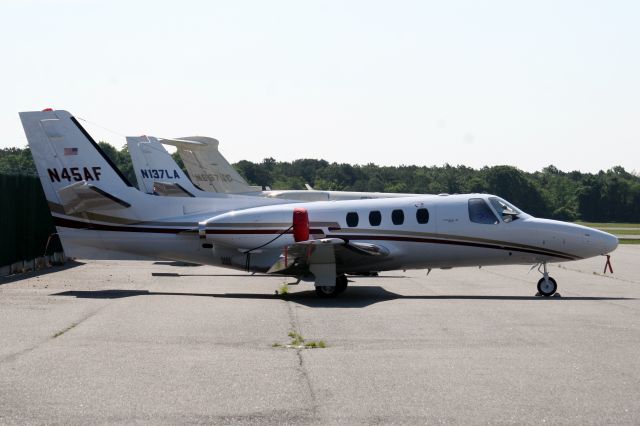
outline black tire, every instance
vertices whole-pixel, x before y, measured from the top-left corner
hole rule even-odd
[[[545,281],[544,277],[538,281],[537,287],[538,291],[542,296],[549,297],[555,293],[557,289],[557,283],[552,277],[548,277],[548,285]]]
[[[316,286],[315,289],[316,293],[319,297],[326,298],[333,298],[345,291],[348,285],[348,278],[344,275],[340,275],[336,277],[335,286]]]
[[[339,288],[336,286],[315,286],[315,291],[317,295],[318,296],[322,298],[333,298],[337,296],[340,292],[336,290]]]
[[[343,292],[347,289],[348,283],[348,278],[344,275],[340,275],[336,277],[336,289],[338,293],[339,294]]]

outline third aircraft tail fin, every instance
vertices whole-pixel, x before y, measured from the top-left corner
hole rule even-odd
[[[219,141],[213,138],[198,136],[193,136],[175,139],[162,139],[160,142],[176,146],[179,154],[193,182],[199,187],[208,192],[239,193],[259,192],[263,188],[249,185],[244,179],[222,155],[218,149]]]

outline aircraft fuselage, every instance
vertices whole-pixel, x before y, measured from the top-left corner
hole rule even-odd
[[[617,239],[609,234],[575,224],[536,218],[521,212],[515,220],[505,222],[493,208],[490,223],[475,223],[470,217],[469,200],[480,200],[490,207],[487,194],[469,194],[445,196],[428,196],[392,199],[302,203],[256,207],[224,213],[197,221],[178,221],[146,223],[108,227],[96,223],[89,226],[97,234],[87,240],[87,226],[81,225],[83,246],[90,241],[96,250],[121,252],[116,258],[130,258],[126,253],[152,258],[163,258],[260,271],[266,271],[278,259],[284,247],[294,243],[291,227],[293,207],[302,207],[308,211],[311,239],[338,238],[348,241],[383,245],[391,255],[363,265],[336,265],[337,273],[378,271],[400,269],[440,268],[570,261],[607,253],[616,248]],[[60,231],[67,238],[79,231],[69,229]]]

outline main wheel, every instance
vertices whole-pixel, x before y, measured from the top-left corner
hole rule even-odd
[[[340,275],[336,277],[336,290],[340,293],[344,292],[347,288],[348,284],[348,278],[344,275]]]
[[[345,291],[348,285],[348,278],[344,275],[338,275],[336,278],[335,286],[316,286],[315,290],[318,296],[322,297],[327,298],[335,297]]]
[[[550,297],[556,292],[557,288],[557,284],[555,280],[551,277],[547,277],[547,281],[543,276],[538,282],[537,286],[538,292],[542,295],[546,297]]]
[[[335,297],[340,293],[337,286],[316,286],[315,289],[316,293],[319,297],[326,298],[331,298]]]

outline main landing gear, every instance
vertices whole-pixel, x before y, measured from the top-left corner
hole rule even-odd
[[[332,298],[337,296],[346,290],[348,283],[348,278],[344,275],[338,275],[336,278],[336,282],[335,286],[316,286],[315,289],[316,293],[319,297],[328,298]]]
[[[549,276],[546,262],[543,262],[542,264],[543,272],[542,270],[543,277],[538,281],[537,286],[538,292],[540,296],[550,297],[556,293],[557,287],[556,280]]]

